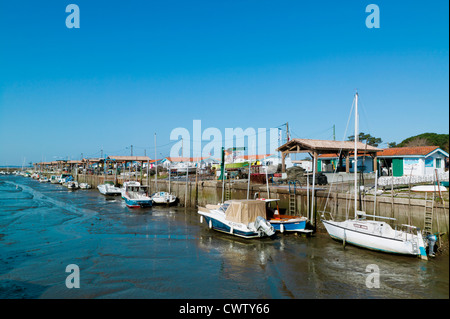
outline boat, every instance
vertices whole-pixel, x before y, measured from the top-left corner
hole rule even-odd
[[[69,181],[73,180],[73,179],[72,175],[68,174],[61,174],[59,178],[59,183],[62,184],[63,184]]]
[[[74,190],[79,188],[79,186],[78,182],[74,181],[70,181],[66,183],[68,184],[66,185],[69,190]]]
[[[39,182],[41,183],[45,183],[51,181],[45,176],[43,176],[39,178]]]
[[[121,188],[121,195],[124,200],[125,197],[124,196],[126,191],[126,187],[129,186],[139,186],[141,185],[140,182],[136,181],[128,181],[124,182]]]
[[[417,185],[419,186],[415,186],[411,187],[411,191],[418,192],[443,192],[447,191],[447,188],[445,186],[441,185]]]
[[[219,205],[206,205],[206,207],[199,207],[198,213],[200,216],[200,222],[205,221],[209,228],[217,231],[244,238],[253,238],[270,237],[275,234],[275,229],[266,219],[266,203],[260,200],[231,200]]]
[[[152,194],[151,198],[152,198],[154,204],[164,204],[169,205],[175,203],[175,202],[177,198],[176,196],[171,194],[167,192],[161,191],[162,192],[157,192],[153,194]]]
[[[50,181],[52,184],[59,183],[59,177],[56,175],[51,175],[50,180]]]
[[[87,183],[80,183],[79,186],[80,189],[88,189],[92,188],[91,185],[90,185]]]
[[[106,196],[112,196],[121,195],[121,188],[117,187],[114,186],[113,182],[106,182],[103,184],[101,184],[97,186],[98,189],[100,193]]]
[[[131,208],[150,207],[152,206],[153,202],[152,198],[148,196],[148,186],[136,185],[138,186],[128,185],[127,184],[124,194],[121,196],[123,196],[125,200],[126,206]]]
[[[367,249],[394,254],[417,256],[425,260],[428,259],[426,254],[425,245],[421,232],[417,227],[409,225],[402,225],[401,229],[393,228],[386,222],[390,220],[396,219],[372,215],[368,215],[364,212],[357,209],[357,193],[358,189],[357,182],[357,167],[355,167],[354,174],[354,219],[349,219],[342,221],[326,220],[322,214],[322,222],[331,238],[341,241],[345,244],[349,244]],[[355,144],[354,155],[356,164],[358,153],[357,149],[358,137],[358,93],[355,93]],[[368,220],[367,217],[379,218],[385,220]]]
[[[289,232],[305,232],[309,233],[311,231],[305,230],[308,219],[306,217],[300,216],[280,214],[279,213],[278,203],[279,199],[270,199],[258,198],[257,200],[265,201],[266,205],[266,211],[267,221],[273,226],[276,231],[283,233],[286,231]],[[276,207],[272,208],[271,205],[272,203],[276,203]]]

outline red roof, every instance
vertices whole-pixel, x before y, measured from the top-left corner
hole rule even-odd
[[[389,148],[385,149],[384,150],[376,155],[381,157],[386,156],[399,156],[416,155],[420,155],[424,156],[434,151],[440,147],[436,146],[420,146],[418,147],[407,147]]]
[[[388,148],[384,149],[380,152],[376,155],[379,157],[408,156],[424,156],[434,151],[440,147],[438,146],[420,146],[418,147],[406,147]],[[338,154],[321,154],[318,158],[333,158],[338,157]],[[364,155],[360,152],[357,153],[361,156]]]
[[[258,159],[263,159],[271,155],[271,154],[261,154],[257,155],[245,155],[237,157],[239,158],[243,158],[244,160],[253,159],[260,160]]]

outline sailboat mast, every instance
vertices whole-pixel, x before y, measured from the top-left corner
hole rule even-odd
[[[155,147],[155,192],[159,191],[157,189],[157,175],[158,174],[157,167],[157,158],[156,141],[156,133],[154,133]]]
[[[358,134],[358,93],[356,93],[355,96],[355,122],[354,143],[354,193],[354,202],[355,218],[357,218],[357,164],[358,156],[357,152]]]

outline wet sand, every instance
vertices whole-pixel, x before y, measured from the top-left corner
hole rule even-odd
[[[209,230],[204,224],[200,224],[198,215],[195,210],[176,207],[156,207],[145,209],[128,209],[120,197],[106,198],[96,190],[84,190],[68,191],[64,186],[44,183],[18,176],[1,176],[0,181],[0,298],[141,298],[164,299],[264,299],[342,298],[349,299],[383,298],[398,299],[424,298],[428,299],[449,298],[449,256],[439,256],[426,262],[415,258],[389,255],[348,246],[344,250],[341,244],[330,239],[327,234],[319,233],[310,238],[292,235],[279,235],[274,239],[246,240]],[[77,264],[80,270],[80,288],[67,288],[65,282],[68,275],[65,271],[68,264]],[[379,288],[368,288],[366,281],[371,272],[366,269],[370,265],[376,265],[380,271]]]

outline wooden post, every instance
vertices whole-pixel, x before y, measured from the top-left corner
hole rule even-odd
[[[348,151],[345,155],[346,167],[346,173],[349,173],[350,171],[350,164],[349,155]]]
[[[285,173],[286,172],[286,168],[285,161],[286,153],[284,152],[281,153],[282,163],[282,173]]]
[[[377,156],[376,154],[373,158],[373,171],[377,171],[378,170],[377,163]]]

